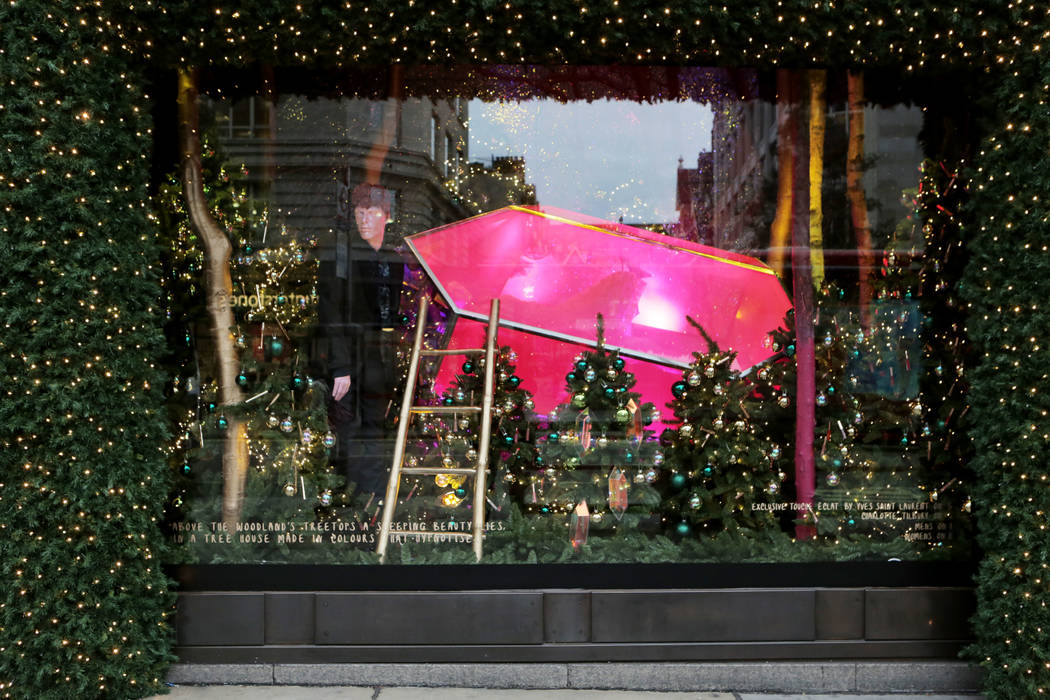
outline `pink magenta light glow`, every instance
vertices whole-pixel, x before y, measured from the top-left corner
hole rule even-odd
[[[706,343],[685,318],[694,318],[721,347],[738,352],[735,368],[746,369],[770,357],[769,333],[780,325],[791,304],[775,274],[758,259],[551,207],[511,206],[409,237],[408,243],[459,318],[448,347],[478,347],[483,341],[482,323],[467,322],[467,318],[486,319],[491,298],[501,298],[500,344],[511,346],[519,356],[518,372],[526,389],[533,391],[538,411],[545,412],[566,399],[564,377],[582,346],[594,346],[596,314],[603,314],[607,346],[619,348],[638,381],[635,389],[666,414],[665,403],[670,400],[670,387],[697,351],[706,351]],[[438,378],[439,388],[448,384],[458,367],[446,362]]]

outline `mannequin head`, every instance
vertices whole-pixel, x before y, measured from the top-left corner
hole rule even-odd
[[[351,201],[359,235],[374,248],[378,250],[382,245],[385,232],[385,228],[390,212],[385,189],[365,183],[361,183],[353,190]]]

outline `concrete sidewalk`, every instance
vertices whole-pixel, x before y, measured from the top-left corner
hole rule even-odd
[[[383,700],[395,700],[416,697],[453,698],[547,698],[586,700],[597,697],[710,698],[763,697],[821,696],[848,697],[912,696],[975,697],[982,684],[980,671],[962,661],[849,661],[480,663],[453,663],[209,664],[178,663],[169,669],[167,681],[187,693],[219,692],[215,695],[189,695],[176,697],[229,697],[236,685],[248,688],[242,697],[265,698],[295,698],[368,697],[377,688]]]
[[[601,690],[503,690],[470,688],[368,687],[264,686],[175,686],[170,695],[153,697],[175,700],[538,700],[657,700],[981,700],[981,695],[854,694],[767,694],[724,692],[668,692]]]

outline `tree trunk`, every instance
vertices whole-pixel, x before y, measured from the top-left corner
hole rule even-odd
[[[792,212],[792,193],[794,182],[794,168],[793,153],[795,145],[795,133],[793,127],[792,112],[796,107],[789,102],[791,91],[791,70],[780,69],[777,73],[777,158],[778,176],[776,210],[770,233],[768,264],[779,277],[783,277],[786,254],[790,239]]]
[[[242,394],[236,380],[239,369],[239,359],[233,333],[235,325],[231,306],[232,286],[229,264],[232,247],[228,238],[212,217],[203,190],[200,156],[199,116],[196,71],[182,69],[179,74],[178,106],[179,110],[183,189],[191,221],[204,243],[205,255],[204,286],[218,373],[220,406],[232,406],[241,402]],[[228,417],[222,460],[223,481],[222,518],[228,528],[233,528],[240,519],[243,504],[244,488],[248,465],[246,430],[242,420]]]
[[[822,193],[826,120],[826,70],[811,70],[806,72],[809,100],[809,239],[813,284],[819,289],[825,278],[822,229],[823,224],[822,201]]]
[[[870,307],[872,292],[869,276],[874,264],[871,235],[863,180],[865,147],[864,142],[865,123],[864,110],[864,74],[849,72],[848,77],[848,142],[846,180],[846,191],[857,249],[859,284],[859,305],[862,326],[866,329],[871,325]]]

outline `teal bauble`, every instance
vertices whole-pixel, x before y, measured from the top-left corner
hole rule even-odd
[[[677,524],[675,529],[677,534],[681,536],[685,536],[689,534],[691,530],[690,526],[686,521],[682,521]]]
[[[684,488],[687,482],[687,479],[685,475],[680,473],[674,473],[671,478],[671,484],[675,489],[679,489]]]

